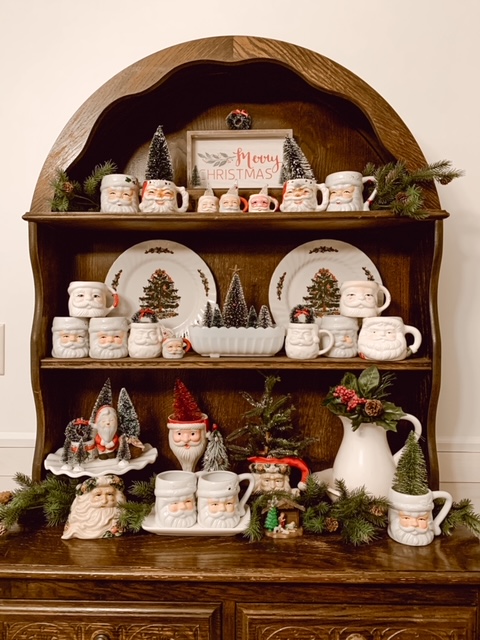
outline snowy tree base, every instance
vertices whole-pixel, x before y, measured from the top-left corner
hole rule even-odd
[[[193,350],[203,356],[217,357],[224,356],[273,356],[283,347],[285,335],[285,328],[278,326],[263,328],[206,327],[192,326],[189,330],[189,337]]]

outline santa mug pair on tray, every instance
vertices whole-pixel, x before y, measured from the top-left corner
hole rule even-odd
[[[182,470],[171,470],[157,474],[155,482],[155,517],[156,525],[162,529],[168,528],[177,529],[189,528],[196,525],[204,529],[232,529],[238,526],[242,518],[246,513],[246,503],[254,488],[255,481],[252,473],[237,474],[229,471],[204,471],[194,472]],[[240,499],[241,482],[248,483]]]
[[[285,340],[285,349],[288,357],[299,359],[315,358],[320,355],[338,358],[350,358],[359,355],[364,359],[385,361],[401,360],[418,351],[422,342],[422,335],[418,329],[405,323],[400,316],[379,316],[390,305],[391,296],[387,288],[373,281],[345,281],[340,288],[339,314],[327,315],[320,318],[313,318],[311,309],[300,304],[292,310]],[[413,341],[411,345],[407,343],[407,335],[412,335]],[[383,301],[378,303],[382,295]]]

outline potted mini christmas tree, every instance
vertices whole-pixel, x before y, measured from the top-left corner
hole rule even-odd
[[[403,544],[413,546],[422,546],[430,544],[435,536],[441,533],[440,525],[447,515],[452,505],[452,496],[444,491],[433,491],[429,490],[426,464],[421,447],[415,435],[412,431],[409,435],[402,453],[399,459],[388,498],[391,505],[388,514],[388,533],[391,538]],[[434,499],[441,498],[445,499],[444,505],[438,514],[433,518]]]
[[[254,474],[256,481],[255,491],[261,493],[279,489],[283,492],[297,494],[305,485],[310,471],[301,456],[314,439],[290,435],[294,429],[292,418],[295,409],[288,394],[279,396],[274,394],[274,388],[281,378],[269,375],[265,380],[264,392],[258,401],[248,393],[242,391],[242,395],[252,408],[243,415],[247,423],[230,434],[226,437],[227,449],[234,460],[249,462],[250,471]],[[301,476],[296,488],[290,488],[290,474],[293,468],[299,470]]]
[[[222,311],[217,304],[214,308],[211,302],[207,302],[201,324],[190,327],[189,336],[193,349],[199,354],[212,357],[227,356],[256,356],[260,355],[271,356],[278,352],[284,344],[285,328],[274,325],[267,305],[262,305],[258,312],[253,305],[248,306],[246,301],[242,284],[237,267],[235,267],[224,301]]]

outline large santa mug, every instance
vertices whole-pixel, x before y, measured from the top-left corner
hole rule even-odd
[[[142,190],[142,199],[139,207],[141,212],[152,213],[169,213],[186,212],[189,204],[189,195],[185,187],[178,187],[174,182],[167,180],[151,179],[144,182]]]
[[[402,318],[395,316],[384,316],[382,317],[376,317],[364,318],[362,324],[358,338],[358,351],[360,356],[365,359],[372,360],[389,361],[402,360],[417,352],[422,342],[422,336],[419,330],[412,326],[404,324]],[[413,342],[408,346],[406,336],[409,335],[413,338]]]
[[[110,287],[103,282],[89,281],[71,281],[67,291],[69,295],[68,308],[70,317],[82,317],[95,318],[107,316],[109,312],[118,306],[119,300],[118,294]],[[110,297],[113,299],[110,304]]]
[[[373,176],[364,176],[360,173],[355,171],[340,171],[328,175],[325,180],[325,183],[320,186],[327,189],[327,211],[368,211],[371,203],[374,199],[377,192],[376,187],[364,202],[363,197],[363,191],[365,183],[370,182],[376,185],[376,178]]]
[[[328,191],[324,184],[317,184],[314,179],[304,178],[296,178],[288,180],[284,183],[282,202],[279,208],[281,212],[320,212],[326,210],[328,203]],[[321,203],[318,202],[318,191],[322,196]]]

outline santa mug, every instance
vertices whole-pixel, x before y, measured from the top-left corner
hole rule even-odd
[[[248,201],[248,211],[255,213],[264,213],[273,212],[277,210],[279,206],[278,200],[271,196],[267,194],[267,189],[264,188],[258,193],[250,195]]]
[[[202,527],[210,529],[223,528],[235,528],[246,513],[245,505],[254,488],[255,480],[253,474],[249,473],[238,474],[228,471],[198,472],[197,496],[198,522]],[[239,498],[241,482],[248,482],[243,496]]]
[[[89,343],[90,341],[89,353],[90,357],[100,359],[112,359],[128,357],[128,343],[129,319],[125,317],[111,317],[109,318],[91,318],[89,325]]]
[[[64,317],[60,316],[53,317],[52,328],[52,356],[56,358],[83,358],[89,356],[89,323],[88,318],[76,318],[69,316]]]
[[[107,316],[109,312],[118,306],[119,300],[118,294],[110,287],[103,282],[87,281],[71,281],[67,291],[69,295],[68,308],[70,317],[82,317],[95,318]]]
[[[100,212],[120,214],[125,213],[135,213],[139,212],[139,184],[136,176],[125,174],[111,174],[106,176],[102,179],[100,189],[101,205]]]
[[[374,281],[368,280],[360,280],[356,281],[347,281],[343,282],[340,288],[340,302],[339,306],[340,314],[344,316],[351,317],[362,318],[378,316],[390,305],[391,299],[390,293],[385,286],[381,285]],[[383,303],[379,304],[380,295],[383,294]]]
[[[402,318],[393,316],[382,316],[384,317],[365,318],[362,323],[358,338],[358,347],[359,355],[365,359],[385,361],[396,360],[402,360],[412,354],[416,353],[421,345],[422,341],[422,336],[419,330],[412,326],[404,324]],[[406,335],[413,336],[413,344],[407,345]]]
[[[152,213],[169,213],[186,212],[189,204],[189,195],[185,187],[179,187],[173,182],[169,180],[151,179],[145,181],[143,185],[141,202],[139,207],[141,212]]]
[[[155,516],[156,524],[162,528],[188,528],[194,525],[197,520],[196,500],[195,496],[197,484],[197,476],[192,472],[180,470],[171,470],[157,474],[155,481]]]

